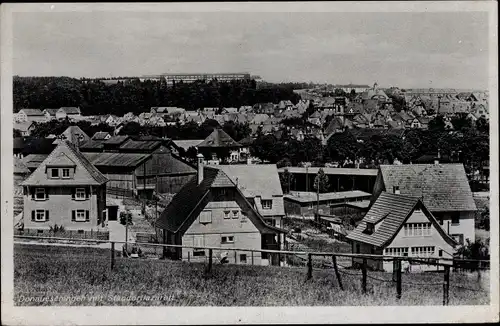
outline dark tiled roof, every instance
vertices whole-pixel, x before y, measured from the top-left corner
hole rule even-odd
[[[416,208],[421,208],[424,213],[434,225],[436,229],[447,242],[453,245],[457,244],[443,231],[432,215],[423,204],[419,198],[383,192],[382,192],[365,216],[355,229],[348,234],[347,238],[352,240],[370,244],[379,247],[383,247],[390,244],[392,240],[397,234],[407,219]],[[367,223],[373,223],[375,226],[375,230],[372,234],[368,234],[363,231],[367,228]]]
[[[119,136],[113,136],[104,142],[105,145],[119,145],[123,143],[129,139],[129,136],[127,135],[121,135]]]
[[[99,150],[103,148],[104,146],[104,140],[98,140],[90,139],[79,147],[81,150],[86,151],[95,150]]]
[[[67,114],[80,114],[80,109],[77,107],[63,107],[59,108],[61,109]]]
[[[156,227],[163,228],[175,233],[181,230],[185,223],[189,223],[191,216],[197,207],[203,204],[203,200],[209,195],[210,188],[219,187],[234,187],[239,195],[247,204],[249,209],[253,211],[258,219],[254,219],[252,214],[248,215],[252,220],[260,229],[264,229],[273,232],[271,233],[283,232],[283,230],[268,225],[264,222],[262,217],[247,200],[241,192],[225,173],[224,171],[216,168],[206,166],[204,169],[204,177],[202,182],[198,185],[197,180],[197,176],[192,177],[188,183],[177,193],[158,219],[155,224]]]
[[[203,147],[241,147],[241,145],[235,141],[225,132],[221,129],[217,128],[202,142],[198,145],[198,148]]]
[[[93,135],[91,139],[94,140],[106,140],[106,138],[109,134],[110,133],[106,132],[99,131],[97,132]]]
[[[53,143],[54,139],[40,138],[31,138],[25,140],[24,147],[22,150],[22,154],[26,156],[26,155],[33,154],[49,154],[53,151],[56,146]]]
[[[154,226],[169,230],[173,232],[177,232],[185,221],[189,218],[189,216],[194,209],[208,193],[210,188],[218,176],[218,174],[223,172],[216,169],[208,169],[204,168],[204,180],[198,185],[197,180],[197,176],[192,177],[188,183],[182,187],[180,191],[176,194],[172,200],[156,222]],[[230,186],[234,186],[232,182]]]
[[[423,202],[430,211],[475,211],[476,207],[464,168],[462,164],[413,164],[409,165],[380,165],[380,173],[386,190],[392,191],[393,186],[399,186],[401,194],[423,198]]]
[[[85,153],[84,155],[94,166],[99,167],[103,166],[108,167],[136,167],[144,162],[150,158],[150,154],[124,153]]]
[[[159,147],[162,143],[161,141],[157,140],[141,141],[143,140],[133,140],[131,139],[120,145],[120,150],[129,151],[153,151]]]
[[[30,171],[23,161],[17,157],[14,157],[14,174],[26,174],[30,172]]]
[[[39,109],[22,109],[23,112],[28,116],[42,116],[44,115],[42,111]]]

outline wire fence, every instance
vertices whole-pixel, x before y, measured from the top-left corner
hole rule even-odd
[[[241,265],[274,266],[304,270],[305,274],[305,283],[313,278],[315,273],[333,271],[340,290],[352,290],[344,284],[354,282],[359,285],[362,292],[367,293],[373,291],[373,287],[380,285],[394,287],[396,296],[399,300],[403,293],[403,287],[409,291],[409,286],[430,287],[442,287],[443,295],[443,305],[448,305],[450,288],[466,291],[488,293],[487,287],[483,286],[482,273],[489,268],[489,261],[440,258],[391,256],[346,253],[270,250],[262,250],[245,248],[223,247],[200,247],[136,242],[130,243],[119,241],[93,240],[79,240],[63,238],[45,238],[15,235],[15,241],[21,243],[32,240],[51,242],[45,244],[74,247],[87,247],[90,242],[105,253],[102,260],[94,259],[93,264],[108,264],[112,270],[122,268],[148,260],[174,260],[203,265],[206,274],[210,274],[214,265],[236,264]],[[412,272],[407,269],[403,269],[403,261],[420,267]],[[475,277],[471,272],[478,273]]]

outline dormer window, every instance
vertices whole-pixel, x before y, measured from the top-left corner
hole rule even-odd
[[[367,222],[365,230],[363,232],[367,234],[373,234],[374,230],[374,223],[370,222]]]
[[[59,169],[55,168],[52,168],[51,171],[51,178],[59,178]]]
[[[70,178],[70,169],[68,168],[63,168],[62,171],[62,178]]]
[[[262,208],[265,209],[272,209],[272,200],[262,200]]]

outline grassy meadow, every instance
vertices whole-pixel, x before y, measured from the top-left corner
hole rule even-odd
[[[392,277],[388,273],[368,272],[368,292],[365,296],[361,291],[361,276],[357,270],[342,271],[344,291],[340,290],[332,270],[314,270],[312,279],[306,281],[306,268],[221,265],[214,265],[211,275],[207,276],[204,271],[205,265],[200,263],[175,262],[166,260],[150,260],[117,258],[115,270],[110,269],[110,251],[105,249],[43,246],[16,244],[14,252],[14,301],[16,305],[146,305],[187,306],[283,306],[298,305],[305,306],[395,305],[442,305],[442,284],[425,286],[406,283],[436,283],[442,281],[442,274],[421,274],[403,275],[403,294],[400,300],[396,299],[396,291],[394,283],[375,280],[370,277],[388,280]],[[456,288],[452,285],[462,285],[480,289],[474,277],[451,274],[450,305],[468,305],[489,304],[489,294]]]

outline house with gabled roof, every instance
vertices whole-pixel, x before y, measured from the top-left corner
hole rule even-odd
[[[234,248],[279,250],[283,236],[284,230],[266,223],[263,216],[252,202],[246,196],[256,195],[265,189],[257,189],[249,183],[243,182],[250,187],[247,194],[241,188],[240,181],[228,176],[224,169],[216,166],[204,166],[202,154],[198,156],[198,175],[192,178],[175,196],[157,220],[154,226],[161,232],[162,243],[187,246],[183,248],[170,248],[168,254],[171,258],[195,261],[205,261],[209,251],[202,247],[216,247],[221,249],[213,250],[214,257],[221,257],[230,248]],[[227,255],[229,263],[242,264],[279,264],[279,256],[275,254],[272,258],[264,253],[241,250]],[[260,166],[254,166],[257,172]]]
[[[101,131],[98,131],[93,135],[91,139],[94,140],[98,140],[103,141],[108,139],[111,138],[112,135],[110,133]]]
[[[43,114],[45,115],[47,121],[49,121],[55,119],[56,119],[56,114],[59,109],[57,108],[48,108],[43,110]]]
[[[23,123],[41,122],[45,122],[48,120],[47,119],[44,113],[39,109],[33,109],[25,108],[27,109],[22,109],[14,115],[14,119],[16,122]]]
[[[239,154],[239,150],[242,146],[228,135],[225,131],[220,128],[216,128],[207,138],[197,145],[199,152],[203,154],[207,159],[211,159],[215,161],[219,161],[223,159],[230,162],[238,162],[240,159]]]
[[[73,145],[79,146],[87,143],[90,139],[90,138],[80,127],[76,126],[69,126],[59,137],[54,140],[54,144],[58,144],[61,140],[66,140],[70,141]]]
[[[57,119],[64,119],[69,118],[67,119],[75,118],[77,119],[81,117],[81,112],[79,107],[62,107],[57,110],[55,117]]]
[[[440,164],[438,160],[433,164],[380,165],[376,181],[373,190],[373,200],[384,191],[420,198],[446,232],[460,244],[464,244],[466,239],[475,242],[474,221],[475,210],[477,210],[463,164]]]
[[[22,184],[24,196],[24,208],[23,213],[24,229],[31,229],[42,235],[49,232],[50,228],[57,224],[65,229],[79,232],[92,231],[105,231],[106,187],[107,179],[72,143],[66,140],[61,142],[57,146],[36,169]]]
[[[431,258],[437,260],[444,258],[452,258],[459,244],[442,227],[421,198],[404,195],[396,193],[381,192],[366,214],[356,228],[347,235],[347,239],[351,242],[353,253],[422,258],[424,260]],[[374,269],[391,272],[393,268],[392,261],[375,260],[367,259],[368,265]],[[410,263],[410,271],[436,270],[436,266],[424,264]],[[360,259],[354,258],[353,264],[361,263]]]

